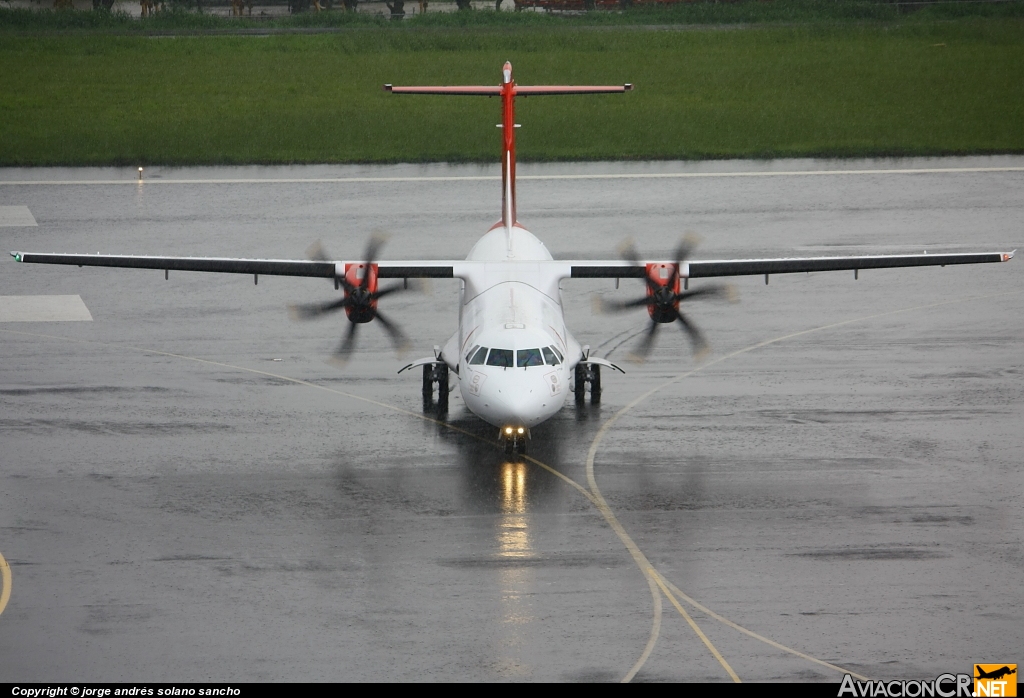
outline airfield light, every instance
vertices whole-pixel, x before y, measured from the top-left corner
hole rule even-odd
[[[141,167],[138,167],[139,178],[140,182],[143,178],[143,167],[139,166]]]

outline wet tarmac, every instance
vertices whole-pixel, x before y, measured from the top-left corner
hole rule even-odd
[[[363,327],[354,360],[342,370],[324,361],[341,339],[343,321],[292,323],[286,305],[334,297],[332,284],[317,280],[192,274],[0,264],[0,296],[81,296],[92,322],[0,322],[0,553],[10,563],[14,586],[0,618],[0,680],[549,680],[730,681],[840,681],[840,667],[871,678],[923,678],[971,670],[971,663],[1021,661],[1024,473],[1024,260],[997,265],[800,275],[736,280],[740,304],[693,303],[692,314],[715,348],[698,372],[681,332],[666,328],[650,361],[605,378],[602,406],[565,409],[535,432],[532,460],[507,459],[491,444],[492,430],[467,412],[455,392],[447,427],[423,418],[418,376],[407,377],[379,327]],[[610,257],[627,235],[647,254],[667,253],[688,229],[703,237],[699,258],[1023,248],[1024,171],[964,171],[968,168],[1024,168],[1024,157],[924,160],[520,165],[519,196],[520,219],[560,257]],[[0,184],[0,206],[28,206],[37,227],[0,227],[0,249],[7,250],[297,258],[317,238],[337,257],[358,257],[372,230],[387,230],[389,258],[460,258],[498,215],[500,196],[495,167],[398,166],[147,170],[145,184]],[[646,316],[594,316],[593,293],[626,299],[643,292],[637,283],[575,280],[563,283],[570,327],[600,354],[624,360]],[[395,295],[383,305],[416,342],[410,358],[426,355],[456,328],[456,285],[440,280],[425,294]],[[48,182],[132,180],[132,170],[0,170],[0,180]],[[728,173],[943,168],[947,172],[744,176]],[[709,174],[694,177],[561,179],[580,174]],[[720,663],[675,606],[677,602],[725,660]],[[792,654],[722,622],[710,613],[806,656]],[[637,398],[661,386],[602,431],[602,425]],[[597,491],[588,482],[588,452],[598,437],[592,471]]]

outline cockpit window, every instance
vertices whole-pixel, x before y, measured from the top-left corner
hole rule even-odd
[[[534,348],[532,349],[521,349],[517,350],[517,367],[526,367],[543,365],[543,360],[541,352],[539,349]]]
[[[490,366],[509,367],[513,367],[513,351],[510,349],[491,349],[486,360],[486,365]]]
[[[547,347],[543,347],[542,352],[547,364],[552,365],[558,365],[562,362],[558,358],[554,353],[551,348]]]
[[[480,365],[484,364],[488,349],[485,347],[480,347],[475,349],[475,353],[471,352],[472,355],[467,358],[469,365]]]
[[[476,351],[478,349],[479,345],[473,345],[473,346],[465,356],[465,358],[468,362],[469,360]]]
[[[557,347],[553,346],[550,347],[556,356],[558,357],[559,361],[563,361],[564,357]]]

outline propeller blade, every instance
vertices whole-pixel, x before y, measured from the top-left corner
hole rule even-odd
[[[640,256],[634,243],[631,239],[627,239],[619,248],[620,257],[637,267],[642,266],[640,262]],[[645,273],[644,278],[646,284],[651,291],[656,291],[659,287],[657,283]]]
[[[410,342],[398,326],[377,311],[375,318],[380,322],[389,335],[396,350],[401,353],[408,349]]]
[[[386,241],[386,237],[381,232],[375,232],[368,242],[364,257],[367,272],[364,275],[361,283],[361,287],[366,288],[369,282],[370,275],[368,271],[371,266],[376,260],[382,248]]]
[[[649,324],[648,330],[641,341],[633,352],[631,358],[638,363],[644,362],[653,347],[659,324],[652,320]]]
[[[330,262],[335,261],[328,253],[320,240],[316,240],[306,251],[306,257],[312,261]],[[351,284],[344,275],[335,277],[336,281],[344,288],[346,292],[351,293],[356,287]]]
[[[673,271],[668,285],[674,288],[679,279],[680,267],[683,262],[689,257],[693,249],[698,243],[697,237],[691,234],[687,233],[679,242],[673,254]]]
[[[349,298],[342,298],[342,299],[320,303],[300,304],[296,304],[289,306],[290,313],[295,320],[311,320],[336,311],[344,307],[349,304]]]
[[[677,313],[677,319],[683,330],[690,338],[695,356],[701,356],[709,350],[709,345],[700,330],[681,313]]]
[[[687,233],[679,242],[674,252],[673,260],[678,265],[689,258],[693,250],[699,243],[699,238],[691,233]]]
[[[334,357],[335,360],[343,364],[348,360],[354,347],[355,340],[358,323],[352,323],[350,322],[342,343],[336,351]]]
[[[622,259],[631,263],[636,266],[639,266],[640,262],[640,257],[635,244],[632,239],[626,239],[620,246],[618,251]]]
[[[326,251],[321,240],[315,240],[306,251],[307,258],[312,261],[323,261],[321,262],[333,261]]]

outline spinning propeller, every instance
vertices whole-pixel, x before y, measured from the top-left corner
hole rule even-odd
[[[318,303],[291,305],[290,310],[294,318],[301,320],[311,320],[344,309],[350,323],[341,344],[334,354],[334,358],[343,363],[347,361],[353,351],[358,325],[377,320],[387,332],[395,349],[400,353],[408,347],[409,341],[399,327],[380,312],[377,307],[378,300],[388,295],[408,288],[405,283],[399,282],[380,289],[377,283],[377,270],[374,263],[385,241],[383,235],[375,234],[369,240],[364,256],[365,263],[347,265],[344,275],[335,275],[335,287],[344,289],[344,298]],[[308,258],[314,261],[334,261],[326,252],[321,242],[317,241],[307,251]]]
[[[681,301],[693,299],[723,297],[735,302],[735,291],[731,285],[720,285],[708,286],[698,289],[680,291],[680,266],[690,255],[697,242],[695,238],[688,235],[682,239],[674,252],[672,264],[653,263],[642,264],[638,253],[632,241],[627,241],[620,249],[621,257],[635,266],[644,268],[644,276],[647,292],[644,297],[630,301],[613,301],[601,298],[600,309],[605,312],[619,312],[646,306],[651,317],[651,322],[642,340],[633,353],[637,360],[643,361],[651,351],[660,324],[678,322],[683,332],[687,334],[691,342],[695,356],[700,357],[710,349],[708,343],[696,325],[678,309]]]

